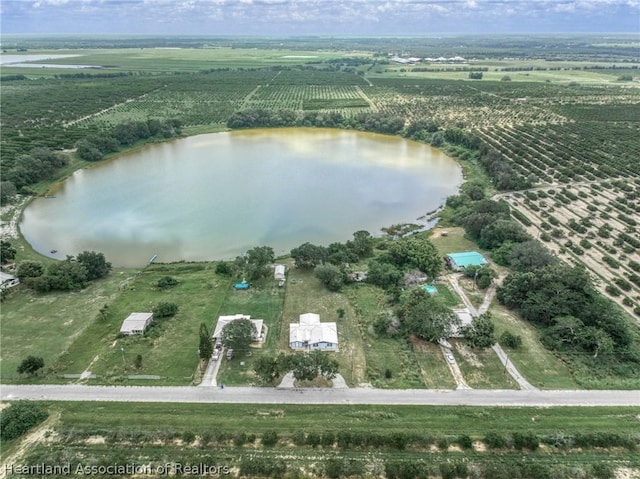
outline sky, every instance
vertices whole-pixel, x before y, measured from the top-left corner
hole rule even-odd
[[[332,35],[347,36],[518,33],[640,33],[640,0],[264,0],[0,0],[0,25],[2,33],[57,34],[105,34],[192,35],[238,35],[267,36]]]

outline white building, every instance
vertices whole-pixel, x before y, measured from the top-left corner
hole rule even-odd
[[[135,312],[137,313],[132,313],[124,320],[120,329],[120,333],[124,335],[134,335],[143,334],[146,329],[149,325],[153,319],[153,313],[143,312],[145,313]]]
[[[277,280],[284,280],[285,278],[285,266],[283,265],[277,264],[279,265],[275,265],[274,275],[274,279]]]
[[[463,327],[472,325],[473,317],[470,312],[467,308],[461,308],[459,309],[454,309],[453,311],[461,322],[460,326],[456,328],[454,332],[452,333],[451,337],[458,338],[463,337],[462,333],[461,331]]]
[[[256,331],[255,335],[251,338],[256,342],[264,342],[266,334],[266,329],[264,326],[264,321],[261,319],[251,319],[250,315],[236,314],[235,315],[219,316],[212,338],[216,342],[221,339],[223,328],[232,321],[240,319],[245,319],[249,320],[254,324]]]
[[[320,315],[313,313],[306,313],[299,316],[299,323],[290,323],[290,339],[289,344],[291,349],[298,350],[313,350],[338,351],[338,343],[337,326],[335,322],[320,322]]]
[[[10,274],[0,271],[0,289],[7,289],[18,285],[20,282],[18,278]]]

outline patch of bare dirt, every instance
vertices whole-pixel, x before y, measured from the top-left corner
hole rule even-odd
[[[17,464],[22,457],[26,454],[29,449],[38,443],[45,442],[49,433],[60,418],[60,413],[52,414],[52,415],[39,426],[34,429],[22,438],[16,450],[8,456],[2,458],[2,464],[0,467],[0,479],[4,479],[7,474],[8,466],[11,464]]]
[[[457,350],[464,359],[473,366],[477,368],[483,368],[484,366],[480,361],[475,353],[468,348],[465,344],[456,341],[455,346]]]

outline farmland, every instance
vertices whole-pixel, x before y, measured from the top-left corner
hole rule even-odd
[[[150,38],[135,46],[127,40],[96,39],[71,50],[67,39],[28,40],[7,48],[28,47],[30,53],[70,53],[78,56],[56,60],[61,64],[102,65],[100,69],[83,70],[3,66],[0,156],[3,180],[23,174],[34,146],[66,151],[71,160],[49,178],[22,186],[20,194],[46,194],[51,183],[90,163],[72,152],[79,140],[108,135],[119,126],[133,122],[177,120],[185,135],[225,130],[232,115],[269,112],[270,126],[326,126],[381,131],[390,124],[400,125],[391,133],[439,146],[459,160],[469,181],[481,184],[488,198],[505,201],[521,226],[567,264],[585,266],[598,289],[624,311],[635,341],[640,310],[640,90],[637,45],[624,36],[616,40],[596,38],[570,49],[559,39],[553,53],[545,53],[536,39],[508,44],[469,41],[464,50],[465,63],[424,62],[414,65],[393,63],[391,55],[434,57],[460,54],[453,40],[292,39],[287,45],[273,40],[184,39],[168,44]],[[518,467],[523,477],[599,477],[593,472],[627,467],[637,470],[637,412],[626,409],[572,409],[373,408],[218,406],[83,404],[46,404],[53,416],[50,436],[29,450],[26,463],[76,461],[88,456],[94,464],[126,462],[134,444],[139,463],[161,464],[166,460],[228,464],[240,475],[273,474],[286,461],[287,474],[341,477],[350,467],[353,474],[401,477],[399,464],[420,464],[425,474],[446,476],[449,467],[460,466],[459,477],[506,477]],[[391,308],[383,290],[371,284],[349,284],[340,292],[329,292],[311,272],[295,268],[291,258],[281,258],[289,270],[286,287],[280,288],[269,278],[256,281],[249,291],[233,291],[232,279],[216,272],[216,263],[155,264],[140,270],[119,270],[81,291],[36,293],[21,286],[7,295],[2,304],[2,379],[6,382],[86,382],[98,384],[198,384],[203,371],[196,349],[199,324],[212,328],[218,315],[242,313],[264,319],[269,331],[266,343],[239,361],[222,361],[217,380],[230,385],[260,385],[253,368],[257,359],[288,350],[288,325],[306,311],[317,311],[325,321],[336,321],[340,332],[339,371],[350,387],[453,389],[457,385],[440,347],[418,338],[397,338],[374,334],[374,321]],[[495,301],[489,307],[497,333],[518,332],[523,346],[509,351],[509,359],[533,386],[542,389],[607,388],[637,389],[638,376],[598,376],[580,363],[543,347],[539,329]],[[471,350],[463,340],[453,340],[451,350],[467,384],[472,388],[517,389],[494,350]],[[145,337],[123,338],[116,335],[122,319],[133,310],[152,307],[162,301],[177,303],[179,312]],[[479,248],[461,229],[447,224],[448,234],[432,236],[440,254]],[[21,358],[34,352],[45,357],[46,374],[30,379],[15,374]],[[508,166],[511,184],[489,171],[479,159],[489,151]],[[461,303],[445,278],[436,281],[439,296],[451,308]],[[39,258],[20,237],[10,239],[18,246],[17,261]],[[460,283],[476,308],[484,299],[471,279]],[[502,432],[506,443],[487,452],[487,432]],[[516,446],[522,431],[535,435],[535,451]],[[178,279],[176,287],[162,291],[156,283],[167,274]],[[265,447],[263,434],[276,431],[277,445]],[[470,80],[469,72],[482,72],[482,79]],[[617,442],[615,448],[601,445],[606,438]],[[119,152],[144,144],[118,145]],[[497,267],[501,281],[510,271]]]

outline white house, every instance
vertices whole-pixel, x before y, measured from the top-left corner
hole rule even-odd
[[[277,280],[284,280],[285,278],[285,266],[280,264],[276,265],[275,266],[274,275],[274,279]]]
[[[219,316],[214,332],[212,336],[214,342],[221,340],[223,328],[232,321],[240,319],[249,319],[254,325],[257,333],[251,338],[255,342],[264,342],[266,335],[266,328],[262,319],[251,319],[250,315],[236,314],[235,315]]]
[[[10,274],[0,271],[0,289],[7,289],[15,286],[19,284],[20,282],[18,278]]]
[[[124,335],[134,335],[143,334],[146,329],[149,325],[153,319],[153,314],[148,312],[141,313],[137,311],[136,313],[132,313],[124,320],[120,329],[120,333]]]
[[[299,323],[290,323],[290,339],[289,344],[291,349],[298,350],[313,350],[338,351],[338,343],[337,326],[335,322],[320,322],[320,315],[313,313],[300,314]]]

